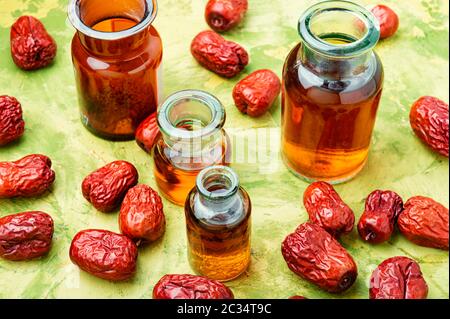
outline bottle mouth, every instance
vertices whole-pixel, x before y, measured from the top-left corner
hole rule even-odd
[[[299,21],[298,26],[299,35],[304,43],[311,49],[331,57],[350,57],[359,55],[373,48],[378,42],[380,35],[380,29],[378,21],[370,11],[355,3],[348,1],[323,1],[309,8],[302,16]]]
[[[138,33],[148,27],[153,21],[157,14],[157,0],[129,0],[125,1],[115,0],[100,0],[70,0],[68,8],[68,17],[71,23],[77,30],[85,35],[96,39],[107,40],[118,40]],[[119,18],[119,17],[136,21],[137,23],[130,28],[124,30],[111,32],[99,31],[92,28],[96,23],[109,18]]]
[[[201,139],[205,140],[218,132],[223,127],[225,120],[225,111],[223,106],[219,100],[214,96],[206,92],[198,90],[183,90],[175,93],[168,97],[159,108],[157,118],[159,128],[165,138],[175,143],[185,141],[190,142]]]
[[[196,184],[199,193],[209,200],[223,200],[229,198],[237,193],[239,186],[239,179],[236,173],[230,168],[226,166],[215,165],[204,169],[197,175]]]

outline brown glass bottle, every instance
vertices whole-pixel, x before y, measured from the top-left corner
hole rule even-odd
[[[379,27],[375,19],[369,11],[355,4],[344,1],[326,1],[311,7],[300,20],[299,29],[302,40],[288,55],[283,72],[282,115],[282,156],[287,166],[295,173],[309,180],[322,180],[336,183],[345,181],[355,176],[363,167],[367,160],[378,107],[382,92],[383,78],[383,69],[380,59],[372,50],[379,38]]]
[[[251,211],[251,201],[246,191],[240,186],[236,173],[227,166],[212,166],[201,171],[197,178],[196,185],[188,195],[185,205],[188,245],[188,255],[191,266],[198,274],[220,281],[232,280],[242,274],[248,267],[250,262]]]
[[[157,122],[161,133],[157,138],[153,149],[154,169],[155,179],[159,189],[167,199],[180,206],[184,205],[187,195],[195,184],[197,175],[203,168],[213,165],[228,165],[230,158],[230,144],[228,136],[223,128],[225,121],[225,111],[219,100],[207,92],[195,90],[183,90],[175,93],[168,97],[158,110]]]
[[[156,111],[161,91],[160,75],[162,56],[162,41],[157,31],[151,24],[156,15],[156,0],[131,0],[117,1],[91,0],[73,0],[69,6],[69,18],[77,30],[72,41],[72,57],[82,122],[93,133],[103,138],[114,140],[122,140],[133,139],[135,130],[141,121]]]

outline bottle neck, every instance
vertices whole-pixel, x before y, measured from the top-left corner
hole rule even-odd
[[[127,37],[115,40],[108,40],[95,38],[87,35],[77,30],[77,35],[83,47],[91,53],[96,55],[107,56],[113,56],[122,55],[138,49],[144,45],[145,45],[149,37],[149,27],[135,34],[133,34]]]
[[[327,78],[331,80],[339,80],[354,77],[364,73],[370,68],[373,61],[373,52],[370,50],[355,56],[327,56],[327,55],[309,48],[308,45],[303,44],[299,52],[299,58],[302,64],[311,71],[322,78]]]

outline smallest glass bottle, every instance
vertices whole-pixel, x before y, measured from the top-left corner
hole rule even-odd
[[[215,280],[224,281],[232,280],[240,275],[248,268],[250,261],[251,207],[251,202],[247,193],[239,184],[238,176],[231,168],[224,166],[212,166],[202,170],[197,177],[196,185],[188,195],[185,205],[188,245],[188,255],[191,266],[197,273]]]

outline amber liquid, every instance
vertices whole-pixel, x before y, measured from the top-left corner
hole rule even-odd
[[[240,194],[243,204],[241,211],[235,213],[239,215],[239,219],[231,223],[215,218],[216,220],[197,218],[203,214],[197,211],[194,202],[194,198],[197,191],[195,189],[190,193],[186,204],[185,211],[187,227],[188,246],[188,256],[191,267],[200,275],[216,280],[223,281],[229,281],[241,275],[248,267],[250,263],[251,251],[250,236],[251,238],[251,224],[250,220],[251,208],[251,203],[247,194],[241,187],[239,194]]]
[[[82,121],[89,130],[100,137],[112,140],[126,140],[133,139],[136,128],[142,121],[157,109],[159,92],[158,73],[162,58],[162,43],[158,33],[152,25],[147,28],[129,37],[118,40],[104,40],[91,38],[80,33],[75,34],[72,43],[72,53]],[[91,28],[98,31],[107,32],[116,32],[128,29],[136,25],[138,21],[126,18],[114,17],[94,23]]]
[[[218,143],[210,152],[211,156],[205,156],[201,158],[197,158],[193,157],[188,159],[184,158],[179,158],[171,153],[170,149],[165,143],[161,135],[158,138],[153,149],[154,169],[155,180],[160,191],[166,198],[177,205],[182,206],[185,204],[187,196],[195,185],[198,173],[204,168],[213,165],[228,165],[230,158],[229,137],[224,132],[224,137],[221,143]]]
[[[339,78],[338,74],[345,66],[345,61],[341,64],[330,62],[324,66],[329,70],[334,70],[337,75],[332,80],[322,78],[299,62],[299,53],[302,48],[300,43],[288,56],[284,69],[282,99],[282,152],[284,161],[292,171],[308,180],[321,180],[338,183],[349,179],[358,173],[364,166],[367,159],[378,106],[382,92],[383,72],[381,63],[377,56],[376,65],[371,73],[366,72],[350,77]],[[329,42],[337,43],[336,39]]]

